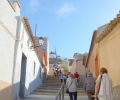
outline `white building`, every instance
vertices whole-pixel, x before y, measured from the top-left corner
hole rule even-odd
[[[18,50],[16,54],[18,54],[16,58],[16,63],[18,63],[16,66],[17,68],[18,66],[18,64],[20,64],[22,58],[22,62],[20,66],[21,66],[21,73],[18,74],[18,76],[21,75],[20,78],[20,88],[19,90],[23,89],[22,88],[22,86],[25,86],[24,94],[23,95],[23,91],[19,91],[20,95],[20,97],[23,97],[29,94],[39,87],[41,84],[42,86],[42,67],[40,62],[41,62],[39,53],[38,52],[37,48],[36,48],[33,50],[29,49],[32,48],[30,47],[35,45],[35,41],[32,35],[32,30],[31,32],[30,26],[28,22],[27,18],[22,17],[18,17],[20,26],[19,37],[22,38],[22,43],[18,43]],[[26,62],[26,66],[25,64]],[[25,71],[26,69],[26,73]]]
[[[61,59],[63,58],[59,55],[58,54],[57,59]]]
[[[10,100],[12,97],[12,95],[14,80],[13,72],[16,70],[15,74],[18,72],[16,71],[20,72],[20,67],[17,68],[19,69],[14,69],[15,63],[15,55],[17,54],[13,53],[16,51],[15,48],[16,41],[18,41],[16,37],[17,37],[16,33],[17,29],[17,21],[16,16],[20,16],[20,6],[18,2],[16,1],[15,0],[12,6],[12,3],[8,0],[4,0],[0,2],[0,10],[1,8],[0,13],[0,56],[1,54],[0,59],[0,99],[3,100]],[[19,76],[18,78],[20,78]]]
[[[18,96],[23,97],[29,94],[39,87],[42,83],[42,68],[40,58],[37,49],[33,49],[35,50],[33,52],[29,47],[35,44],[35,42],[33,38],[31,29],[27,19],[23,17],[20,17],[20,6],[17,0],[14,0],[13,4],[8,0],[2,0],[4,1],[0,2],[0,11],[0,46],[0,66],[0,100],[17,100]]]
[[[56,53],[55,53],[51,51],[49,54],[49,58],[56,58]]]
[[[73,75],[75,72],[79,72],[78,73],[80,76],[80,84],[83,85],[84,80],[86,76],[85,70],[85,66],[83,64],[83,60],[84,54],[76,53],[75,53],[73,57],[75,59],[70,59],[69,62],[69,70]]]

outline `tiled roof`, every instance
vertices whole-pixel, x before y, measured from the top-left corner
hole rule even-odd
[[[33,36],[31,28],[27,18],[23,17],[23,20],[26,27],[28,31],[29,32],[27,32],[32,42],[32,45],[35,46],[36,44],[35,40]],[[42,66],[43,64],[40,57],[39,52],[37,48],[34,49],[36,54],[38,58],[40,63],[41,63]],[[44,67],[43,65],[42,67]]]
[[[46,67],[47,65],[47,60],[46,53],[43,51],[39,49],[39,53],[41,60]]]
[[[109,22],[109,23],[102,33],[101,34],[96,40],[96,42],[97,42],[101,41],[105,36],[106,38],[106,34],[107,36],[110,32],[111,31],[112,31],[117,24],[118,23],[120,22],[120,14],[117,14],[116,18],[115,18]]]

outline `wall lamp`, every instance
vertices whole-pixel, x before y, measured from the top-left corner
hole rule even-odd
[[[43,46],[44,40],[41,36],[38,40],[39,44],[39,46],[34,46],[36,45],[29,47],[32,49],[36,48],[37,47],[41,47],[42,44]]]

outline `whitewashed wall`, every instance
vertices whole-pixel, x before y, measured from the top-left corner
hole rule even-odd
[[[18,18],[18,36],[21,41],[17,41],[16,46],[16,55],[15,53],[16,57],[14,58],[16,58],[14,79],[14,83],[13,96],[13,100],[16,100],[16,97],[19,96],[20,81],[21,71],[21,67],[22,53],[24,53],[24,54],[27,58],[26,70],[26,74],[25,89],[25,96],[29,94],[39,87],[40,86],[42,85],[42,74],[40,79],[40,73],[41,75],[40,71],[41,65],[35,52],[36,51],[32,51],[30,48],[30,47],[32,44],[27,32],[28,32],[27,28],[25,27],[24,22],[22,17],[18,17],[17,20]],[[33,74],[34,68],[34,63],[36,64],[35,71],[35,75]]]
[[[13,70],[14,56],[13,57],[14,53],[14,49],[15,41],[9,33],[9,32],[6,31],[5,28],[4,29],[0,23],[0,57],[1,55],[0,60],[0,80],[7,82],[11,84],[12,82],[12,74]],[[20,10],[19,10],[15,12],[14,11],[10,5],[7,0],[4,0],[0,2],[0,20],[5,26],[6,27],[9,29],[12,34],[12,35],[16,37],[16,33],[17,21],[16,16],[19,16],[20,14]]]
[[[5,84],[1,85],[3,83],[1,83],[0,84],[1,88],[2,86],[2,90],[0,90],[3,95],[4,93],[6,97],[7,96],[10,100],[12,96],[13,94],[14,96],[12,89],[19,83],[14,84],[14,79],[13,81],[14,76],[13,76],[14,71],[15,59],[15,55],[16,47],[15,49],[17,34],[17,25],[18,23],[17,16],[20,16],[20,8],[16,2],[16,10],[12,8],[14,6],[9,2],[7,1],[9,0],[2,0],[4,1],[0,2],[0,56],[1,54],[0,59],[0,78],[1,82],[2,82],[2,80]],[[8,100],[5,97],[0,94],[1,96],[0,98],[3,99]],[[16,67],[16,73],[14,74],[19,73],[19,69],[20,67],[18,67],[18,70]],[[7,87],[6,88],[6,84],[10,84],[9,85],[9,87]],[[14,85],[14,86],[12,85],[13,83]],[[14,92],[16,92],[15,90]]]
[[[19,89],[20,83],[19,85],[20,80],[21,68],[22,52],[25,54],[28,60],[27,61],[26,81],[25,86],[26,87],[25,91],[25,95],[27,95],[34,91],[34,90],[42,84],[42,77],[41,79],[40,78],[39,68],[41,68],[42,69],[36,54],[34,51],[30,51],[28,44],[29,39],[29,38],[26,32],[28,32],[27,31],[24,26],[22,20],[22,18],[17,16],[20,16],[20,9],[18,5],[16,5],[16,11],[14,11],[10,4],[7,0],[2,0],[4,1],[0,2],[0,40],[0,80],[1,80],[0,82],[5,82],[13,89],[9,89],[9,94],[4,93],[6,96],[11,97],[10,95],[12,95],[12,100],[16,100],[19,95]],[[33,64],[30,63],[35,62],[36,64],[35,75],[32,74],[33,68]],[[8,87],[4,86],[6,85],[4,84],[2,90],[1,92],[3,92],[5,87],[5,90],[10,87]],[[14,39],[17,38],[18,40]],[[29,44],[30,46],[31,44],[31,43]],[[23,42],[23,47],[22,45]],[[0,83],[1,84],[3,84],[3,83]],[[41,74],[41,78],[42,76]],[[11,99],[10,97],[9,99]]]
[[[49,58],[56,58],[56,54],[49,54]]]

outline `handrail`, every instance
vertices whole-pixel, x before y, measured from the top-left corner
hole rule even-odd
[[[64,80],[56,96],[54,100],[58,100],[58,96],[59,98],[59,100],[61,100],[61,91],[62,93],[62,100],[64,100]]]

